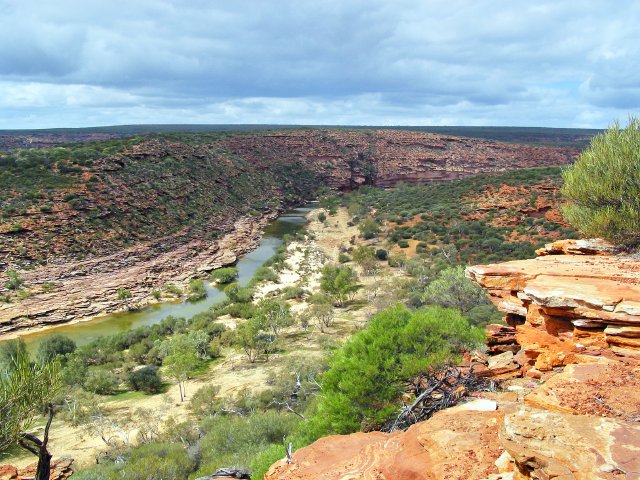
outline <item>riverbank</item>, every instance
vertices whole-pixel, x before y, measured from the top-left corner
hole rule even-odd
[[[16,303],[0,303],[0,341],[47,330],[63,324],[70,325],[93,320],[97,317],[112,313],[138,309],[160,302],[179,301],[165,290],[166,285],[171,284],[184,288],[190,279],[217,268],[234,263],[242,255],[256,248],[266,226],[277,217],[279,213],[273,213],[258,217],[241,217],[228,228],[230,232],[217,241],[209,242],[196,238],[167,249],[167,239],[126,249],[116,254],[82,261],[53,264],[34,270],[19,273],[32,293],[26,298]],[[131,295],[127,298],[119,297],[118,291],[126,291]],[[52,285],[49,291],[42,291],[42,285]],[[154,291],[161,293],[159,299],[153,296]]]

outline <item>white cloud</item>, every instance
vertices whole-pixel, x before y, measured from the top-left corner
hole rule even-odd
[[[520,2],[501,0],[367,0],[244,0],[240,2],[197,0],[131,0],[127,1],[63,0],[56,2],[0,0],[0,125],[5,128],[130,123],[199,123],[420,124],[582,126],[601,127],[640,108],[640,34],[636,26],[640,15],[640,3],[631,1],[607,2],[552,1]]]

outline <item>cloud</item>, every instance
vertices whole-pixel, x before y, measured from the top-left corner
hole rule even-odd
[[[196,0],[60,1],[0,0],[0,90],[0,126],[5,128],[128,123],[194,123],[431,124],[577,126],[601,126],[640,107],[640,67],[637,62],[640,36],[636,27],[640,6],[636,1],[604,2],[515,2],[503,0],[423,0],[418,2],[406,0],[245,0],[238,2]]]

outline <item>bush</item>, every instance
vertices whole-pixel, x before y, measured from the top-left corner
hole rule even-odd
[[[422,301],[426,304],[437,305],[448,308],[452,307],[460,309],[464,312],[468,312],[475,307],[482,305],[487,305],[489,301],[486,296],[484,290],[475,284],[465,276],[464,267],[459,266],[448,268],[438,273],[437,277],[426,287],[422,296]]]
[[[564,183],[562,193],[568,203],[562,208],[565,218],[586,236],[601,237],[618,244],[632,246],[640,243],[640,158],[640,118],[631,118],[626,128],[622,129],[616,121],[606,132],[593,138],[589,147],[583,151],[576,163],[563,172]]]
[[[224,267],[213,271],[210,276],[211,280],[216,282],[219,284],[226,284],[230,283],[235,280],[238,276],[239,271],[237,267],[232,266],[230,267]]]
[[[398,246],[401,248],[408,248],[409,246],[408,240],[402,239],[398,241]]]
[[[278,445],[282,450],[282,438],[289,435],[300,422],[299,418],[291,414],[282,414],[274,412],[255,413],[249,417],[227,416],[218,416],[207,419],[201,424],[201,429],[205,434],[201,441],[201,465],[198,471],[198,476],[211,474],[219,468],[233,466],[234,468],[249,469],[257,452],[269,449],[273,445]]]
[[[162,381],[158,372],[158,368],[155,366],[147,366],[130,372],[128,376],[128,383],[131,388],[136,391],[142,391],[149,394],[159,393],[162,388]]]
[[[9,270],[6,272],[7,280],[5,284],[5,287],[10,290],[16,290],[20,288],[24,283],[24,281],[20,275],[14,270]]]
[[[41,363],[46,363],[50,362],[58,355],[65,355],[74,352],[76,349],[76,345],[74,341],[62,335],[55,334],[45,338],[40,344],[38,348],[38,358]]]
[[[204,281],[201,279],[192,279],[189,283],[189,290],[188,301],[195,302],[203,299],[207,297],[207,292],[204,285]]]
[[[221,387],[214,385],[205,385],[197,390],[191,397],[189,404],[189,408],[196,417],[202,418],[215,415],[221,408],[221,401],[217,396]]]
[[[384,249],[377,249],[375,253],[377,259],[383,261],[388,259],[388,251]]]
[[[480,345],[485,337],[482,330],[470,326],[465,318],[456,310],[433,307],[412,311],[403,306],[396,306],[380,313],[373,317],[367,329],[356,333],[332,358],[329,369],[322,378],[323,394],[319,401],[318,412],[309,428],[321,434],[338,433],[344,434],[381,425],[397,413],[399,401],[406,381],[434,366],[456,361],[460,350]]]
[[[338,257],[338,262],[341,263],[341,264],[350,262],[351,260],[350,256],[345,253],[340,253]]]
[[[324,212],[320,212],[318,215],[318,221],[321,222],[325,222],[327,218],[325,213]]]
[[[83,384],[84,389],[90,392],[102,395],[112,395],[118,387],[119,381],[116,375],[112,372],[103,368],[94,368],[89,370]]]

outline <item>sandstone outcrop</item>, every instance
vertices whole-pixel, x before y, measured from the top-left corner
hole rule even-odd
[[[18,303],[0,303],[0,336],[14,331],[37,326],[81,321],[92,317],[126,309],[130,306],[139,306],[152,301],[150,294],[153,289],[160,289],[168,282],[179,284],[184,283],[193,276],[235,262],[238,256],[250,251],[257,246],[263,228],[275,215],[241,218],[229,226],[230,233],[218,240],[208,241],[201,239],[186,240],[183,244],[171,238],[132,247],[108,256],[78,261],[58,261],[44,268],[24,272],[22,276],[28,284],[41,284],[55,279],[56,287],[52,292],[36,294]],[[117,292],[119,288],[127,288],[133,295],[126,303],[119,299]]]
[[[11,465],[0,465],[0,480],[30,480],[34,478],[36,472],[37,464],[33,463],[21,469],[19,469]],[[73,472],[71,466],[74,460],[64,458],[62,459],[56,459],[52,460],[51,465],[50,480],[65,480],[72,476]]]
[[[588,361],[587,356],[602,356],[636,362],[640,359],[640,261],[629,255],[615,255],[612,245],[598,241],[563,241],[548,245],[540,252],[542,256],[532,260],[514,261],[491,265],[468,267],[467,275],[486,290],[496,306],[507,314],[506,321],[516,328],[517,343],[522,347],[519,357],[525,373],[531,368],[544,372],[563,365]]]
[[[357,479],[367,480],[392,479],[436,480],[440,479],[481,480],[501,473],[495,462],[504,452],[498,441],[498,432],[504,415],[504,411],[464,410],[455,407],[437,413],[429,420],[410,427],[407,431],[390,434],[378,432],[326,437],[309,446],[294,453],[290,465],[284,461],[276,463],[265,476],[266,480]]]

